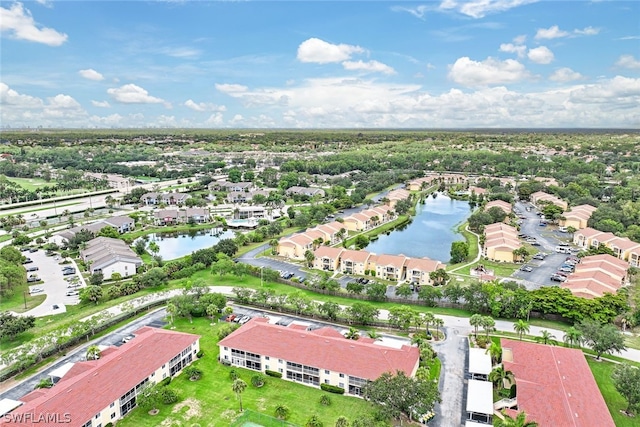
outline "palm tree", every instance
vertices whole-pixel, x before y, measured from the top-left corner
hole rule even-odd
[[[356,328],[352,327],[350,327],[348,332],[345,334],[345,338],[353,340],[358,340],[360,336],[359,332]]]
[[[312,267],[315,259],[315,255],[314,254],[311,250],[307,250],[304,254],[305,259],[308,267]]]
[[[343,416],[341,416],[336,420],[335,427],[349,427],[349,422],[347,418]]]
[[[492,370],[488,377],[491,382],[500,390],[504,388],[504,383],[507,379],[511,385],[516,380],[512,372],[504,369],[503,365],[500,365]]]
[[[439,335],[439,329],[444,326],[444,320],[436,317],[433,322],[433,324],[436,328],[437,334],[436,332],[436,337],[440,336]]]
[[[530,331],[530,327],[528,323],[525,321],[521,319],[519,319],[514,325],[514,329],[519,335],[519,339],[522,340],[522,337],[524,333],[528,333]]]
[[[275,409],[274,413],[277,418],[282,420],[286,420],[289,416],[290,412],[290,409],[286,406],[282,404],[278,404]]]
[[[540,337],[536,337],[536,342],[542,343],[545,344],[555,344],[555,341],[554,341],[556,337],[546,330],[542,330],[541,332],[541,336]]]
[[[502,412],[503,420],[496,416],[496,427],[537,427],[540,425],[534,421],[526,421],[526,413],[523,411],[518,413],[514,419],[504,411]]]
[[[575,345],[579,345],[582,341],[583,337],[581,332],[576,328],[572,326],[565,333],[563,339],[563,341],[567,344],[572,347]]]
[[[382,338],[380,334],[375,330],[371,330],[367,332],[368,337],[374,340],[374,341],[378,341],[382,340]]]
[[[483,316],[479,314],[475,314],[470,317],[469,321],[470,325],[474,327],[474,334],[477,339],[477,337],[478,327],[482,325],[482,320]]]
[[[487,339],[489,335],[489,332],[493,330],[495,327],[495,321],[492,317],[488,316],[483,316],[482,319],[482,326],[485,331],[486,335]]]
[[[322,422],[317,415],[314,414],[308,419],[305,425],[305,427],[323,427],[323,423]]]
[[[485,353],[489,353],[491,357],[492,363],[494,365],[501,362],[502,356],[502,349],[500,344],[492,340],[491,344]]]
[[[245,390],[247,386],[246,382],[245,382],[241,379],[235,379],[232,385],[232,389],[235,394],[236,392],[236,395],[239,401],[240,408],[240,412],[243,412],[242,404],[241,395]]]
[[[101,352],[100,348],[96,345],[92,345],[87,348],[86,357],[87,360],[98,360],[100,357]]]

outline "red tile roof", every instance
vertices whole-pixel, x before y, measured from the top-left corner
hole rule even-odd
[[[79,426],[92,418],[171,359],[184,349],[198,340],[200,336],[150,327],[144,327],[134,333],[136,337],[127,343],[122,345],[119,350],[97,360],[77,363],[78,368],[70,370],[57,384],[41,396],[27,402],[12,412],[12,414],[32,413],[37,414],[70,414],[73,423],[55,422],[32,422],[33,419],[23,422],[12,422],[8,424],[0,424],[15,427]],[[64,422],[64,416],[59,418]],[[91,369],[85,369],[87,365]]]
[[[282,326],[268,324],[266,319],[254,318],[219,342],[220,346],[238,349],[262,355],[302,364],[320,369],[325,369],[364,379],[376,380],[383,372],[403,371],[408,375],[413,375],[419,360],[419,351],[417,347],[403,345],[400,349],[358,340],[349,340],[343,337],[329,336],[324,330],[319,334],[314,331],[299,331]]]
[[[355,250],[344,250],[341,256],[342,261],[351,261],[355,263],[362,263],[366,262],[371,255],[371,253],[367,251],[359,250],[361,251]]]
[[[345,250],[342,248],[336,248],[328,246],[320,246],[314,251],[315,259],[328,258],[334,260],[340,257],[340,254]]]
[[[518,410],[527,413],[527,419],[536,422],[542,427],[614,427],[615,425],[584,356],[581,350],[502,339],[504,368],[513,372],[516,381]]]
[[[385,267],[390,266],[398,269],[402,268],[409,258],[403,255],[394,255],[382,254],[377,256],[376,265],[379,267]]]
[[[408,258],[406,265],[408,271],[417,270],[425,272],[434,272],[440,268],[445,268],[445,265],[439,261],[430,259],[425,257],[426,258]]]

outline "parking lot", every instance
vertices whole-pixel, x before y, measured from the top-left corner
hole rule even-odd
[[[45,294],[47,299],[41,304],[24,314],[38,317],[49,315],[58,314],[66,311],[66,306],[77,304],[79,300],[77,292],[83,287],[86,286],[75,264],[60,264],[61,260],[59,256],[46,256],[44,250],[39,250],[32,252],[26,250],[21,253],[26,257],[33,261],[24,265],[25,269],[31,269],[35,271],[27,271],[28,278],[32,275],[36,276],[42,281],[30,283],[29,289],[31,295]],[[76,273],[64,275],[62,269],[65,267],[75,268]],[[70,287],[71,283],[64,279],[69,279],[72,277],[77,277],[77,286]],[[76,295],[67,295],[68,293]]]

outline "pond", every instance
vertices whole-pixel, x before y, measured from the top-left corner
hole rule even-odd
[[[418,203],[415,214],[411,223],[393,231],[388,234],[379,235],[377,240],[371,242],[365,249],[376,254],[401,254],[412,257],[426,257],[446,263],[450,258],[451,242],[464,240],[463,236],[455,231],[456,227],[470,216],[471,210],[467,201],[454,200],[445,195],[438,193],[436,199],[430,196],[426,199],[424,204]]]
[[[197,250],[211,247],[223,239],[234,238],[235,236],[234,232],[230,230],[225,231],[223,228],[212,228],[210,229],[193,230],[187,232],[155,233],[149,235],[149,242],[154,241],[159,247],[159,253],[165,261],[179,258],[188,255]]]

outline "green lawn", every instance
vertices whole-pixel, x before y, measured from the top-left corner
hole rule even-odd
[[[630,418],[621,413],[620,411],[626,409],[626,401],[617,391],[611,379],[611,375],[613,371],[615,364],[610,362],[603,361],[597,362],[591,357],[587,356],[587,361],[593,374],[606,403],[617,427],[631,427],[638,426],[639,421],[638,417]]]
[[[216,334],[219,324],[211,326],[209,319],[196,318],[193,324],[181,319],[176,321],[176,330],[201,335],[200,346],[206,355],[196,363],[204,372],[201,380],[193,382],[182,376],[175,378],[169,386],[178,392],[182,398],[179,403],[169,406],[161,405],[159,415],[151,416],[144,410],[136,409],[124,419],[118,422],[118,426],[144,426],[175,425],[190,426],[198,424],[202,426],[228,426],[239,413],[239,403],[231,388],[232,381],[229,377],[230,368],[224,366],[217,362],[218,351]],[[273,416],[275,405],[283,404],[289,407],[291,415],[288,421],[303,426],[312,414],[317,414],[326,426],[332,426],[341,414],[351,419],[371,412],[371,406],[362,399],[326,393],[318,389],[267,376],[266,384],[260,389],[251,385],[251,378],[257,372],[233,367],[248,385],[242,396],[243,407],[258,412]],[[323,394],[330,395],[331,405],[325,406],[320,404],[320,399]]]
[[[6,177],[10,181],[16,183],[25,189],[29,191],[33,191],[38,188],[40,188],[46,185],[51,186],[55,186],[57,182],[53,181],[48,182],[42,179],[36,178],[22,178]]]
[[[29,293],[29,287],[27,283],[14,288],[13,294],[9,296],[3,296],[0,300],[0,311],[13,311],[19,313],[27,311],[41,304],[46,298],[46,294],[37,294],[32,297]],[[25,307],[25,299],[26,301],[26,310]]]

